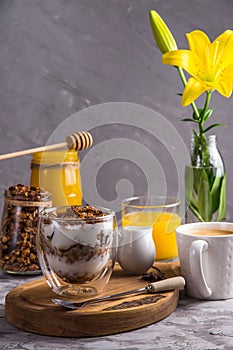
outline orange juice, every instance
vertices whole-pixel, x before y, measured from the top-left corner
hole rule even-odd
[[[43,188],[50,192],[52,196],[52,202],[53,206],[70,205],[78,205],[82,204],[82,193],[80,169],[80,165],[77,152],[72,150],[68,151],[67,150],[63,151],[40,152],[33,154],[31,166],[31,175],[30,186],[38,186]]]
[[[178,252],[177,248],[176,239],[175,229],[181,224],[181,220],[179,215],[173,213],[167,212],[144,211],[142,212],[133,212],[126,214],[122,217],[122,226],[153,226],[153,237],[156,248],[156,260],[163,260],[175,258],[178,256]]]

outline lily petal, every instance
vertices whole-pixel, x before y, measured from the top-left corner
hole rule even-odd
[[[232,53],[233,49],[233,31],[231,30],[226,30],[226,31],[216,38],[213,42],[211,46],[215,46],[213,45],[217,42],[219,43],[218,54],[218,62],[216,63],[220,64],[220,63],[226,67],[227,66],[231,64],[233,64],[233,57]]]
[[[222,70],[219,75],[219,79],[217,80],[223,81],[221,80],[227,79],[231,79],[229,80],[233,81],[233,61],[232,63]]]
[[[176,50],[169,52],[165,53],[162,57],[162,62],[169,65],[178,66],[184,69],[191,75],[197,78],[201,79],[201,77],[205,74],[205,70],[203,65],[201,61],[197,55],[191,51],[187,50]]]
[[[199,81],[191,77],[188,81],[186,86],[183,92],[182,99],[182,106],[186,106],[193,102],[194,100],[198,98],[201,94],[209,89],[207,85],[206,85],[201,81]]]
[[[190,50],[196,54],[203,62],[205,61],[206,53],[206,48],[210,45],[210,41],[207,35],[203,32],[199,30],[195,30],[190,33],[186,34],[186,35],[189,45]]]
[[[225,79],[221,81],[215,82],[214,85],[215,89],[222,95],[228,98],[231,96],[233,87],[232,80],[230,77],[229,79]]]
[[[221,46],[225,47],[229,44],[232,44],[233,36],[233,31],[231,30],[227,30],[225,31],[218,36],[213,42],[217,41],[219,42]]]

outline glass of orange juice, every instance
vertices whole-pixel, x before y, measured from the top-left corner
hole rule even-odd
[[[175,260],[178,256],[175,229],[181,224],[180,207],[181,202],[177,199],[172,197],[156,196],[141,196],[137,197],[134,197],[123,200],[122,205],[122,226],[153,226],[153,231],[152,231],[154,243],[156,248],[156,260]]]

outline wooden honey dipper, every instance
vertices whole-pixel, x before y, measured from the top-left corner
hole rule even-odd
[[[6,154],[4,154],[0,155],[0,160],[8,159],[11,158],[21,156],[38,152],[49,151],[58,149],[66,147],[70,150],[74,150],[79,151],[87,148],[91,146],[93,142],[93,140],[92,135],[88,132],[76,132],[66,137],[66,142],[59,143],[46,146],[39,147],[26,150],[23,150]]]

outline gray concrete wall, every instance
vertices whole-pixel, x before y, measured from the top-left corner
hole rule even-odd
[[[0,5],[0,128],[1,142],[0,153],[5,153],[46,144],[51,134],[70,116],[84,108],[108,102],[124,102],[142,105],[160,113],[181,137],[187,147],[190,140],[192,125],[179,121],[183,117],[190,117],[191,108],[181,108],[180,97],[175,94],[183,89],[175,69],[162,65],[160,52],[155,46],[150,29],[148,13],[150,9],[156,9],[168,23],[173,32],[179,47],[187,47],[185,33],[198,28],[206,31],[212,40],[227,28],[233,29],[233,2],[228,0],[71,0],[1,0]],[[108,150],[109,144],[100,147],[103,141],[119,138],[134,140],[145,148],[138,153],[138,159],[152,159],[144,152],[151,151],[158,166],[158,178],[154,176],[155,191],[159,192],[162,173],[165,177],[167,194],[176,195],[180,180],[174,158],[161,141],[142,127],[136,127],[139,119],[146,126],[148,122],[145,114],[141,112],[141,117],[135,121],[136,126],[122,124],[122,115],[117,123],[109,125],[101,125],[105,120],[100,118],[94,128],[91,120],[79,123],[80,130],[91,127],[94,138],[94,149],[87,160],[96,165],[97,177],[93,179],[84,167],[84,191],[90,191],[92,184],[98,190],[99,194],[111,207],[117,196],[117,183],[122,185],[121,196],[146,193],[148,189],[148,175],[130,154],[124,155],[125,146],[122,142],[122,157],[118,154],[115,160],[95,163],[98,152],[103,153]],[[227,192],[228,196],[228,219],[233,220],[232,206],[233,190],[232,136],[233,126],[232,110],[233,100],[224,98],[216,93],[211,101],[215,111],[212,118],[213,122],[223,122],[229,126],[225,129],[216,129],[219,147],[224,158],[228,176]],[[0,161],[0,177],[1,193],[6,187],[20,182],[28,185],[30,176],[30,156]],[[87,152],[79,155],[84,159]],[[114,209],[119,211],[119,202]],[[173,141],[171,137],[170,143],[171,149]]]

